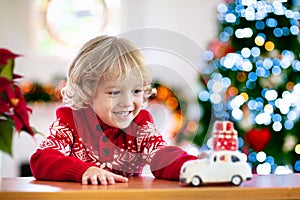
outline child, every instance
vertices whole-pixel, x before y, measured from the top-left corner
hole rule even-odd
[[[178,147],[167,145],[155,127],[150,113],[143,108],[151,89],[151,78],[146,68],[140,51],[127,39],[107,36],[101,36],[88,41],[80,50],[78,54],[70,64],[67,79],[67,83],[62,92],[64,103],[69,105],[56,109],[56,119],[50,127],[50,135],[42,142],[37,150],[31,157],[30,162],[32,173],[36,179],[49,180],[75,181],[84,184],[115,184],[115,182],[128,182],[127,176],[139,176],[144,166],[149,164],[153,175],[157,178],[178,180],[182,164],[187,161],[197,159],[197,157],[189,155]]]

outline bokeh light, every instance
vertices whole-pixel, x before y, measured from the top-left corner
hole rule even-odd
[[[210,65],[211,75],[207,85],[207,91],[201,91],[198,99],[212,103],[213,113],[216,118],[222,117],[231,120],[236,123],[242,132],[247,132],[250,128],[267,127],[275,137],[282,133],[286,133],[281,139],[283,140],[278,149],[288,154],[293,153],[300,154],[299,136],[291,137],[295,132],[295,128],[299,127],[300,111],[300,78],[296,76],[300,70],[299,51],[295,50],[299,45],[299,30],[300,15],[298,10],[285,5],[291,2],[273,1],[252,1],[243,0],[231,2],[221,3],[218,7],[219,17],[223,30],[220,31],[219,39],[231,45],[235,48],[235,52],[229,51],[219,58],[214,58],[207,53],[206,60],[212,59],[209,63]],[[267,155],[267,151],[263,151],[256,153],[251,149],[247,149],[248,155],[248,160],[252,166],[254,171],[260,174],[268,174],[272,173],[285,174],[289,173],[293,170],[284,165],[278,165],[278,155]],[[300,160],[294,165],[294,169],[300,171]]]
[[[267,41],[265,44],[265,49],[268,51],[273,51],[275,47],[275,44],[271,41]]]

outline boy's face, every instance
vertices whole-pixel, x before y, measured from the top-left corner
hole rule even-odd
[[[103,78],[100,81],[96,90],[93,108],[99,118],[106,124],[110,126],[115,127],[122,129],[127,128],[134,118],[137,116],[143,105],[143,95],[144,97],[143,82],[141,76],[137,75],[137,72],[132,71],[117,81],[113,81],[107,80]]]

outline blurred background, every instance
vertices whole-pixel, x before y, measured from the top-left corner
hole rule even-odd
[[[82,44],[92,37],[103,34],[116,35],[128,38],[134,42],[143,53],[153,76],[155,96],[150,97],[148,109],[153,115],[157,126],[168,142],[178,145],[195,155],[203,151],[211,149],[212,125],[215,120],[228,120],[233,122],[238,134],[238,149],[246,154],[254,173],[263,175],[273,173],[281,174],[296,173],[300,171],[299,119],[300,115],[300,80],[298,76],[300,69],[299,55],[300,51],[299,32],[299,0],[188,0],[22,0],[0,0],[0,46],[23,56],[15,60],[15,73],[24,76],[18,83],[29,105],[33,110],[30,120],[32,126],[44,134],[33,138],[27,134],[15,134],[13,144],[13,156],[2,153],[2,176],[31,176],[27,162],[42,138],[48,134],[48,126],[55,118],[55,108],[61,104],[60,90],[64,85],[68,63]]]

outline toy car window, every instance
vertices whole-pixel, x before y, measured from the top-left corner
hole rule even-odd
[[[216,162],[217,161],[217,157],[215,156],[214,155],[213,161]]]
[[[219,157],[219,161],[226,162],[230,161],[229,160],[229,156],[226,154],[224,154]]]
[[[231,156],[232,163],[233,162],[239,162],[241,160],[236,156]]]
[[[219,160],[221,161],[225,161],[226,159],[225,155],[221,155]]]

